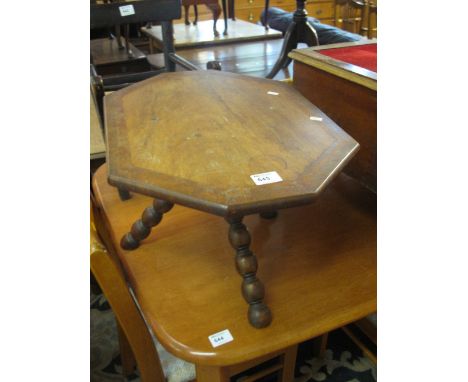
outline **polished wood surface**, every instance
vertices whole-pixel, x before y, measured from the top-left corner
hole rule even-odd
[[[196,25],[174,24],[174,43],[176,50],[196,47],[230,43],[271,39],[282,38],[281,32],[271,29],[267,31],[264,27],[240,20],[234,21],[230,19],[228,21],[228,32],[227,36],[221,33],[218,37],[213,34],[213,21],[200,21]],[[162,49],[162,38],[161,27],[157,26],[153,26],[150,28],[144,27],[140,30],[150,38],[151,42],[157,49]]]
[[[313,0],[306,3],[306,9],[310,17],[318,18],[322,24],[323,23],[334,25],[335,21],[335,0]],[[256,23],[260,20],[260,16],[265,7],[265,0],[235,0],[235,14],[236,18]],[[277,7],[289,12],[294,12],[296,8],[296,0],[270,0],[269,5],[271,7]]]
[[[332,44],[321,46],[302,49],[296,49],[289,54],[289,57],[297,61],[324,71],[336,76],[363,86],[375,91],[377,90],[377,73],[355,65],[351,64],[320,54],[320,50],[373,44],[377,44],[377,41],[372,41],[367,40],[363,41],[351,42],[344,43]]]
[[[373,191],[377,192],[377,81],[368,76],[363,77],[350,71],[347,75],[339,75],[321,65],[323,63],[322,58],[318,61],[314,59],[315,55],[313,49],[306,48],[302,54],[298,49],[293,56],[294,60],[294,76],[293,81],[295,88],[331,118],[354,138],[358,141],[361,147],[359,152],[350,162],[345,171],[357,179],[364,185]],[[370,82],[366,84],[355,80],[360,76]],[[338,69],[346,71],[340,63]],[[376,76],[375,72],[365,71],[372,74]]]
[[[132,44],[129,42],[129,48],[133,55],[130,57],[126,49],[119,49],[117,38],[109,39],[111,38],[103,38],[101,39],[95,39],[90,41],[91,55],[93,60],[93,64],[96,66],[127,63],[131,61],[146,61],[146,55]],[[123,38],[121,38],[123,46],[125,46],[125,42]]]
[[[206,47],[198,48],[190,48],[177,51],[179,55],[195,65],[201,70],[205,70],[208,62],[216,60],[220,62],[222,67],[222,71],[235,73],[264,78],[272,69],[278,57],[282,47],[283,39],[272,39],[270,40],[238,43],[212,46],[208,49]],[[148,61],[155,67],[159,68],[164,66],[164,56],[160,53],[147,56]],[[293,65],[292,63],[285,69],[280,70],[275,79],[279,80],[292,78],[293,74]],[[306,45],[301,44],[304,48]]]
[[[122,269],[109,233],[104,222],[106,218],[93,197],[91,205],[91,222],[90,239],[91,269],[103,292],[110,304],[116,317],[122,366],[122,373],[127,376],[133,372],[137,363],[142,382],[162,382],[168,380],[164,376],[159,357],[153,338],[141,315],[141,309],[137,307],[129,290],[124,273]],[[260,366],[263,362],[276,359],[274,366],[281,373],[282,381],[292,381],[294,373],[297,345],[293,345],[288,348],[266,354],[244,362],[224,367],[197,365],[197,382],[229,381],[230,377],[243,373],[245,380],[255,380],[271,370]],[[253,367],[257,368],[256,372],[246,372]],[[106,243],[105,247],[102,241]]]
[[[354,33],[358,33],[369,38],[377,38],[377,0],[336,0],[335,15],[335,25],[340,28]]]
[[[290,86],[281,82],[210,70],[163,74],[113,93],[105,97],[105,115],[108,151],[109,181],[115,186],[223,216],[249,214],[310,203],[317,198],[326,186],[342,169],[358,150],[358,144],[323,113]],[[276,170],[283,181],[259,186],[251,179],[251,175],[264,173]]]
[[[239,291],[239,277],[233,265],[233,251],[226,238],[228,227],[220,217],[176,205],[138,249],[130,252],[119,249],[118,242],[131,224],[151,202],[151,198],[135,194],[125,202],[120,200],[116,189],[107,183],[107,169],[104,165],[96,173],[93,180],[93,188],[98,204],[106,219],[109,232],[130,283],[149,324],[157,337],[170,352],[183,359],[205,366],[225,366],[247,361],[310,339],[364,317],[376,310],[376,195],[366,190],[350,177],[342,174],[327,188],[317,202],[309,206],[281,211],[276,219],[265,220],[256,215],[246,217],[244,221],[252,234],[252,250],[256,253],[259,264],[258,277],[268,285],[265,300],[273,313],[273,320],[270,326],[259,330],[251,327],[245,317],[245,303]],[[216,348],[211,347],[208,336],[228,328],[235,340]]]

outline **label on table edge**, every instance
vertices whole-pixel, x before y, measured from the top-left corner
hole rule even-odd
[[[261,185],[274,183],[284,181],[276,171],[272,171],[270,172],[255,174],[250,176],[256,185]]]
[[[214,348],[215,348],[222,345],[227,343],[233,341],[233,337],[228,329],[219,332],[211,335],[208,338]]]
[[[135,14],[135,10],[134,9],[133,4],[128,4],[130,5],[120,6],[119,8],[120,14],[122,17],[131,15]]]

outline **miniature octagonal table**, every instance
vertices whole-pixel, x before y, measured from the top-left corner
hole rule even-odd
[[[264,302],[264,287],[256,275],[258,262],[250,249],[250,235],[242,220],[245,215],[258,213],[267,218],[275,217],[276,210],[311,203],[342,169],[358,150],[359,144],[292,87],[280,82],[215,71],[187,71],[160,75],[113,93],[105,97],[105,115],[108,150],[107,155],[109,183],[121,189],[154,197],[154,204],[147,208],[120,242],[123,249],[134,250],[175,203],[224,217],[229,224],[229,240],[236,253],[236,267],[242,278],[242,294],[249,305],[248,314],[249,323],[258,328],[268,326],[272,320],[271,312]]]

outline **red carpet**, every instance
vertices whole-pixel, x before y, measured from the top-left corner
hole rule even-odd
[[[342,48],[328,49],[320,50],[320,53],[329,57],[355,65],[369,70],[377,73],[377,44],[368,44]]]

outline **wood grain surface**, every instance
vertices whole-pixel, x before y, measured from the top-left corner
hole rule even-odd
[[[277,60],[283,44],[283,39],[272,39],[263,41],[245,42],[207,47],[184,49],[177,52],[178,55],[186,59],[195,65],[201,70],[205,70],[208,62],[216,60],[220,62],[222,66],[222,71],[236,73],[265,78],[268,73],[270,72]],[[154,66],[159,68],[164,66],[164,58],[162,53],[147,56],[148,61]],[[292,78],[293,74],[293,64],[291,63],[286,69],[282,69],[274,78],[278,80]],[[305,44],[299,44],[305,47]]]
[[[377,41],[362,40],[364,41],[351,42],[332,44],[293,50],[289,55],[289,57],[296,61],[329,73],[333,75],[368,88],[377,92],[377,73],[355,65],[338,60],[332,58],[322,54],[320,54],[320,50],[349,47],[362,45],[377,44]]]
[[[113,185],[154,197],[224,216],[241,215],[311,203],[342,169],[358,150],[359,144],[292,87],[281,82],[215,71],[195,71],[163,74],[113,93],[105,97],[105,115],[108,151],[109,180]],[[276,171],[283,181],[259,186],[251,179],[251,175],[264,173]]]
[[[377,193],[377,91],[350,80],[333,74],[321,68],[294,60],[294,77],[293,81],[294,87],[298,90],[308,99],[317,106],[360,143],[360,150],[345,169],[346,172],[354,177],[371,190]]]
[[[119,49],[117,41],[117,38],[112,39],[108,38],[104,38],[100,39],[95,39],[90,41],[91,56],[92,56],[94,65],[98,66],[105,65],[127,63],[131,61],[146,61],[146,55],[132,44],[129,42],[129,48],[133,54],[131,58],[125,49]],[[121,39],[123,47],[125,44],[123,36]]]
[[[247,361],[291,346],[362,318],[376,310],[376,195],[365,189],[350,177],[342,174],[327,188],[318,201],[310,206],[283,210],[275,220],[265,220],[256,215],[246,217],[244,221],[252,235],[251,249],[256,253],[259,264],[258,275],[266,287],[265,301],[273,312],[273,322],[265,329],[252,328],[246,318],[245,302],[239,290],[239,276],[235,268],[233,251],[227,239],[228,224],[220,217],[176,205],[139,248],[131,252],[120,249],[118,245],[120,238],[151,202],[151,198],[135,194],[127,201],[120,200],[116,189],[107,183],[107,169],[105,165],[96,172],[93,181],[93,188],[98,205],[106,219],[109,231],[128,279],[152,329],[165,348],[182,359],[206,366],[225,366]],[[228,328],[235,340],[217,348],[211,346],[208,336]]]

